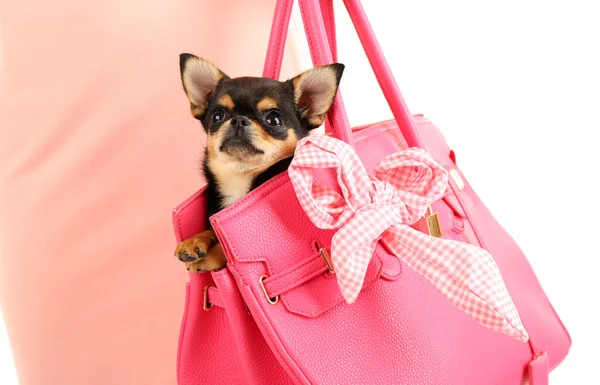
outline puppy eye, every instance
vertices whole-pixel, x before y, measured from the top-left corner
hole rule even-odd
[[[280,113],[276,111],[272,111],[266,116],[265,121],[271,126],[278,127],[282,125],[283,121],[282,117]]]
[[[223,109],[219,108],[218,108],[213,112],[212,119],[214,123],[217,123],[223,120],[225,115]]]

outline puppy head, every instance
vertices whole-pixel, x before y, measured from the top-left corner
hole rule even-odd
[[[323,122],[336,94],[344,67],[342,64],[334,64],[311,69],[285,82],[266,78],[250,77],[230,78],[209,61],[190,54],[181,54],[180,65],[183,87],[189,99],[192,115],[202,123],[208,135],[207,146],[208,163],[227,165],[231,166],[233,171],[258,174],[281,160],[292,156],[299,139],[308,135],[309,131],[320,126]]]

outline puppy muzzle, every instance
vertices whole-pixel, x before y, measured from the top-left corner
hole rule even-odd
[[[252,129],[252,122],[244,116],[238,116],[231,119],[231,122],[228,130],[223,140],[219,149],[220,151],[232,156],[246,156],[258,154],[263,154],[264,152],[255,147],[252,142],[252,138],[253,134]]]

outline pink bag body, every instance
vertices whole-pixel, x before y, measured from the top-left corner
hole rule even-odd
[[[433,204],[432,209],[438,213],[443,237],[482,246],[494,257],[530,338],[526,344],[485,328],[444,299],[432,285],[379,244],[370,262],[362,290],[355,303],[346,304],[319,248],[330,248],[333,232],[316,228],[300,206],[287,173],[279,175],[210,219],[228,257],[228,268],[210,275],[191,273],[180,339],[178,363],[178,381],[180,385],[213,384],[503,384],[520,384],[527,376],[534,385],[548,383],[548,372],[564,359],[571,345],[570,337],[552,307],[521,250],[494,218],[473,191],[455,163],[454,155],[439,130],[422,116],[410,116],[358,1],[346,0],[346,6],[396,119],[350,130],[340,95],[336,99],[329,120],[333,135],[353,145],[367,170],[373,169],[383,157],[413,145],[423,148],[450,173],[449,186],[444,197]],[[327,1],[301,0],[300,4],[314,64],[330,63],[335,52],[335,36],[331,3]],[[204,229],[204,198],[202,190],[174,209],[174,223],[178,242]],[[277,77],[292,0],[278,2],[264,76]],[[325,172],[316,176],[324,183],[331,181],[331,175]]]

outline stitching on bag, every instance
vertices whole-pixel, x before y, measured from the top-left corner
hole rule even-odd
[[[285,48],[285,44],[282,44],[283,36],[286,31],[286,27],[283,22],[280,29],[279,27],[278,31],[278,39],[276,44],[275,42],[276,51],[274,67],[270,59],[268,64],[269,76],[274,79],[278,80],[280,74],[274,76],[277,69],[281,72],[281,67],[282,57],[284,53]],[[289,32],[289,26],[291,19],[292,4],[285,9],[285,15],[291,14],[288,18],[287,29]],[[276,13],[273,17],[277,17]]]
[[[261,293],[256,294],[252,289],[252,287],[246,283],[241,277],[240,280],[241,284],[246,287],[247,291],[249,291],[256,306],[260,310],[260,314],[262,314],[263,318],[257,318],[253,317],[256,323],[260,323],[263,328],[268,328],[268,332],[263,334],[264,337],[269,339],[272,343],[276,343],[276,349],[272,349],[273,352],[281,365],[284,366],[285,371],[296,379],[301,380],[308,381],[305,375],[300,368],[300,367],[287,350],[277,332],[277,331],[270,322],[271,321],[267,314],[259,303],[259,298],[262,297]],[[290,365],[291,362],[294,365]],[[259,325],[259,330],[261,329]]]
[[[310,37],[308,33],[306,33],[305,34],[307,38],[307,41],[309,45],[309,48],[312,54],[319,59],[319,63],[321,58],[318,52],[315,53],[313,46],[314,48],[314,46],[312,38]],[[302,6],[299,6],[300,9],[303,21],[306,20],[307,20],[306,15]],[[306,22],[305,24],[305,32],[306,32]]]
[[[181,374],[182,358],[181,356],[186,335],[188,320],[189,305],[191,293],[190,294],[191,288],[191,284],[188,282],[186,285],[186,294],[184,312],[179,340],[178,343],[177,369],[177,375],[178,383],[181,382],[180,376]]]
[[[181,222],[180,224],[179,216],[176,216],[176,220],[177,226],[178,231],[177,238],[182,238],[182,231]]]
[[[294,306],[290,306],[289,302],[282,297],[282,299],[286,305],[289,309],[303,315],[313,317],[327,310],[334,305],[344,300],[342,295],[338,295],[331,301],[329,303],[318,308],[312,313],[307,313],[298,309],[298,308]],[[381,269],[384,265],[382,263],[379,268],[379,271],[372,280],[363,285],[361,291],[363,290],[377,280],[377,279],[381,274]],[[381,259],[378,260],[381,262]]]
[[[184,203],[184,204],[180,209],[180,210],[184,210],[192,203],[196,201],[202,197],[208,185],[206,184],[197,191],[194,195],[196,195],[194,198]]]
[[[290,288],[285,288],[285,290],[279,290],[279,293],[275,295],[282,295],[290,291],[295,289],[303,284],[327,271],[326,265],[319,268],[320,269],[313,270],[306,274],[298,278],[297,282],[299,282],[294,286]],[[274,291],[277,293],[278,291]]]
[[[240,205],[239,209],[244,210],[250,205],[254,203],[259,199],[263,198],[265,196],[258,197],[258,191],[266,190],[265,195],[269,195],[273,193],[284,186],[286,181],[284,177],[287,176],[287,171],[275,177],[249,193],[229,207],[229,209]],[[227,230],[221,226],[213,226],[214,227],[218,227],[218,231],[222,232],[226,242],[228,249],[232,255],[234,260],[239,259],[236,248],[229,240],[229,234]],[[223,216],[226,222],[231,216],[236,214],[239,211],[235,211],[226,209],[225,213],[222,211],[214,215],[212,221],[217,225],[221,222],[218,217]],[[263,259],[260,261],[266,262],[268,269],[268,274],[272,274],[272,268],[270,263],[267,259]],[[235,262],[230,264],[235,266]]]
[[[218,222],[220,218],[224,221],[228,220],[233,216],[265,196],[258,196],[258,192],[265,192],[265,195],[270,194],[285,185],[287,176],[289,181],[289,179],[287,171],[284,172],[273,178],[247,194],[233,204],[212,216],[214,222]]]
[[[200,199],[201,194],[199,194],[193,199],[192,199],[184,204],[184,206],[179,209],[179,213],[187,209],[191,204],[199,199]],[[182,238],[182,227],[179,214],[175,216],[176,220],[178,229],[178,238]]]
[[[173,216],[175,217],[175,221],[177,225],[178,233],[178,237],[181,237],[182,233],[182,228],[180,220],[180,216],[178,214],[184,211],[193,203],[200,199],[203,196],[206,189],[207,185],[206,185],[199,189],[195,194],[195,197],[192,199],[188,198],[188,200],[184,202],[183,206],[177,208],[176,210],[178,210],[173,214],[177,213],[177,215]]]
[[[394,256],[393,258],[396,258],[399,266],[399,270],[397,274],[392,275],[392,274],[387,275],[383,268],[386,264],[383,260],[383,257],[382,260],[383,264],[382,266],[381,277],[388,280],[393,281],[399,279],[402,275],[404,267],[404,265],[401,260],[397,257]],[[393,254],[388,248],[384,247],[383,247],[387,254]],[[387,259],[391,256],[387,255],[386,257]]]
[[[267,259],[263,257],[258,260],[248,261],[246,262],[265,262],[267,265],[267,271],[270,276],[272,273],[272,268],[270,263]],[[231,252],[231,253],[235,259],[239,259],[237,257],[237,252],[235,246],[233,246],[230,242],[227,242],[228,247],[227,247]],[[229,238],[228,231],[224,229],[221,227],[219,227],[220,231],[222,231],[227,241],[229,240]],[[218,220],[215,220],[216,223],[218,223]],[[234,266],[235,263],[230,264]]]
[[[316,310],[311,313],[306,312],[301,310],[295,306],[291,306],[288,300],[282,296],[281,300],[285,303],[289,310],[304,316],[313,317],[322,313],[328,310],[333,306],[345,300],[341,294],[334,297],[328,304],[320,306]],[[362,292],[368,287],[378,280],[381,275],[381,273],[383,266],[383,262],[381,258],[377,252],[374,256],[377,260],[379,264],[378,270],[374,276],[371,280],[363,284],[361,291]]]
[[[332,61],[334,57],[334,55],[337,62],[337,43],[335,23],[334,14],[333,0],[332,0],[328,2],[329,12],[329,18],[330,34],[327,34],[331,39],[333,41],[329,41],[330,46],[330,50],[332,54]],[[335,56],[334,54],[334,47],[335,48]]]
[[[279,279],[277,280],[282,280],[294,274],[294,272],[305,267],[314,263],[317,258],[314,257],[320,254],[319,253],[312,254],[309,259],[302,263],[293,270],[294,266],[291,266],[289,270],[279,277],[275,276],[271,277]],[[315,273],[315,270],[299,277],[299,280],[309,277]],[[316,270],[316,274],[320,274],[320,270]],[[288,289],[282,292],[290,291]],[[265,281],[265,286],[267,283]]]
[[[272,194],[286,185],[285,179],[280,177],[281,175],[271,180],[252,192],[251,192],[230,207],[234,207],[243,200],[248,202],[249,205],[259,199],[254,196],[253,200],[243,198],[257,195],[252,193],[260,190],[271,190],[264,193],[266,194],[260,197],[263,198],[268,194]],[[289,310],[293,311],[299,314],[312,317],[329,309],[334,304],[343,300],[343,296],[336,296],[335,298],[326,305],[311,313],[306,313],[290,305],[283,295],[280,299],[285,303]],[[380,264],[378,271],[373,279],[364,285],[363,288],[365,288],[377,280],[381,275],[381,270],[383,267],[383,262],[377,252],[375,255],[378,259]],[[236,247],[229,242],[227,242],[228,247],[235,259],[238,259],[237,254]],[[219,225],[219,229],[223,234],[227,241],[229,240],[229,231]],[[261,261],[267,263],[269,275],[272,271],[271,265],[267,258]],[[220,221],[218,217],[214,217],[213,221],[218,225]],[[229,216],[235,214],[226,212],[225,219]],[[240,204],[242,209],[246,208],[247,206]],[[271,186],[268,188],[261,189],[265,186]],[[280,184],[276,185],[277,181]]]
[[[296,267],[292,266],[288,269],[289,271],[283,273],[278,279],[282,279],[292,274],[296,271],[304,267],[313,263],[315,263],[316,258],[314,257],[320,255],[319,251],[310,255],[309,259],[302,263],[298,266]],[[306,275],[302,277],[299,278],[304,278]]]
[[[282,58],[285,48],[285,44],[283,44],[283,36],[286,29],[284,25],[282,25],[278,32],[279,33],[275,61],[275,67],[270,69],[272,78],[280,78],[280,73],[275,77],[275,73],[279,68],[279,73],[281,70],[282,62]],[[289,19],[287,28],[289,29]],[[288,12],[286,8],[286,17]]]

